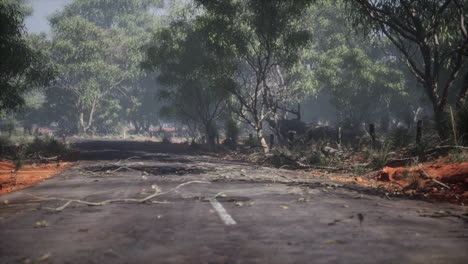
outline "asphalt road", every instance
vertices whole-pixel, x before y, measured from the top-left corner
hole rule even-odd
[[[465,208],[456,205],[404,199],[389,199],[359,188],[294,172],[261,167],[253,164],[222,160],[212,157],[185,152],[184,146],[131,142],[92,141],[78,144],[81,151],[80,162],[68,170],[35,186],[0,197],[0,201],[9,200],[9,205],[0,205],[0,263],[426,263],[468,263],[468,223],[459,216],[467,213]],[[159,194],[143,203],[121,201],[96,207],[74,202],[64,206],[70,198],[94,203],[115,199],[142,199],[155,193]],[[62,206],[63,210],[53,211]]]

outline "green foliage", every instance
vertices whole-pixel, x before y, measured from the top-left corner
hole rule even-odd
[[[11,138],[6,135],[0,135],[0,151],[5,147],[10,146],[12,143]]]
[[[239,127],[238,122],[236,122],[233,118],[229,117],[225,122],[225,126],[226,140],[228,142],[225,142],[227,146],[228,145],[234,146],[237,144],[239,135]]]
[[[13,134],[14,136],[17,127],[17,123],[15,119],[13,117],[9,117],[6,121],[3,127],[2,126],[2,131],[8,134],[8,137],[10,137],[10,139]]]
[[[13,152],[12,161],[15,167],[16,172],[24,167],[27,156],[26,155],[26,148],[24,144],[19,144]]]
[[[390,130],[389,140],[391,143],[392,148],[396,149],[406,147],[410,145],[414,140],[415,142],[415,137],[414,133],[409,133],[408,129],[400,128],[396,128],[391,131]]]
[[[159,93],[159,97],[170,104],[163,107],[167,117],[171,117],[187,125],[196,124],[193,126],[207,137],[210,147],[213,148],[216,131],[216,121],[221,117],[226,105],[227,94],[223,89],[224,84],[230,82],[215,55],[206,45],[207,36],[198,23],[182,19],[175,21],[168,26],[156,32],[151,43],[147,49],[147,58],[143,66],[149,70],[159,72],[158,81],[165,86]]]
[[[62,12],[56,14],[51,19],[51,24],[60,23],[59,21],[68,19],[67,17],[81,16],[85,19],[103,28],[120,27],[125,27],[128,22],[128,16],[139,16],[150,15],[148,14],[144,14],[140,11],[152,8],[157,8],[162,6],[163,2],[162,0],[74,0],[71,4],[67,5]]]
[[[385,166],[388,160],[388,156],[390,152],[391,148],[391,142],[384,142],[377,150],[373,152],[372,157],[371,163],[374,168],[376,169],[380,169]]]
[[[51,55],[55,60],[59,77],[55,85],[47,89],[47,111],[58,115],[50,116],[52,120],[58,122],[63,131],[87,133],[114,133],[119,130],[125,120],[143,122],[154,124],[154,116],[141,115],[141,111],[154,113],[158,110],[146,95],[151,86],[148,79],[152,77],[140,69],[140,63],[143,57],[142,46],[149,41],[151,35],[150,31],[159,24],[157,17],[151,15],[149,10],[160,6],[161,1],[136,1],[124,0],[110,1],[88,0],[75,0],[62,11],[54,15],[50,20],[53,32]],[[63,111],[69,108],[73,111]]]
[[[24,151],[30,155],[47,157],[64,155],[73,151],[73,146],[66,143],[62,142],[55,138],[50,136],[45,136],[41,137],[35,137],[31,143],[26,144]]]
[[[310,25],[314,38],[311,49],[302,56],[302,63],[310,67],[309,78],[316,81],[309,81],[310,89],[322,90],[331,95],[331,102],[336,108],[339,122],[346,123],[350,126],[356,127],[363,122],[375,122],[381,117],[389,115],[395,102],[406,95],[404,88],[404,80],[402,72],[398,70],[397,61],[382,50],[388,51],[388,45],[382,41],[378,46],[374,46],[360,35],[352,34],[352,29],[346,20],[347,12],[342,4],[329,2],[314,5],[308,12],[308,19],[304,22]]]
[[[466,102],[456,109],[455,118],[456,128],[457,134],[459,141],[459,143],[464,145],[468,145],[468,102]]]
[[[468,162],[468,151],[463,149],[453,149],[455,150],[451,150],[448,154],[448,160],[453,163],[459,163]]]
[[[41,51],[30,46],[24,35],[24,17],[31,12],[24,4],[24,1],[8,0],[2,0],[0,3],[0,62],[0,110],[9,109],[14,109],[24,104],[23,94],[33,87],[46,85],[51,80],[52,76],[51,70],[44,63]]]
[[[357,31],[363,32],[370,38],[377,39],[382,36],[387,37],[399,51],[402,57],[417,80],[432,105],[436,120],[439,124],[438,132],[440,137],[446,139],[449,135],[445,116],[450,97],[456,97],[457,102],[463,101],[466,96],[466,92],[457,92],[453,87],[457,80],[462,78],[463,69],[468,65],[466,59],[468,47],[468,34],[466,30],[466,23],[468,16],[468,5],[463,1],[406,1],[384,0],[379,1],[363,0],[347,0],[348,5],[349,17]]]

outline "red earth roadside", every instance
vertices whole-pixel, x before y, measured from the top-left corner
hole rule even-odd
[[[334,180],[345,182],[349,182],[383,190],[390,195],[400,195],[418,197],[438,201],[444,201],[464,205],[468,205],[468,162],[456,163],[446,163],[446,159],[442,158],[427,164],[419,164],[415,166],[403,167],[385,167],[379,171],[374,171],[361,176],[353,176],[349,173],[335,173],[331,174],[320,170],[314,170],[314,172],[300,171],[303,173],[317,177],[325,177]],[[248,155],[237,154],[237,155],[224,154],[219,156],[223,159],[243,160],[249,162],[256,162],[256,160]]]
[[[33,165],[29,165],[18,171],[15,171],[15,167],[13,163],[5,161],[0,161],[0,195],[6,194],[14,191],[29,187],[55,175],[63,171],[67,167],[75,163],[72,162],[50,163],[45,164]]]

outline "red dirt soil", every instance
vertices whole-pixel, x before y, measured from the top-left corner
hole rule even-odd
[[[48,178],[52,177],[58,173],[62,172],[65,168],[73,164],[73,162],[49,163],[45,164],[33,165],[26,166],[22,169],[18,171],[15,171],[15,167],[12,163],[4,161],[0,161],[0,195],[6,194],[11,192],[25,188],[38,183]]]
[[[441,164],[437,163],[407,167],[399,167],[395,168],[389,167],[385,167],[372,178],[362,177],[345,177],[338,175],[329,175],[328,178],[341,181],[354,183],[384,189],[388,194],[395,195],[406,195],[423,197],[427,199],[441,201],[446,201],[459,204],[468,204],[468,162],[453,164]]]

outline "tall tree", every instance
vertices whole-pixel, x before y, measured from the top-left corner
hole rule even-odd
[[[363,122],[371,123],[380,121],[384,129],[388,127],[393,109],[392,104],[398,100],[401,101],[405,94],[405,79],[403,73],[398,68],[398,62],[395,56],[395,50],[385,38],[373,44],[361,35],[353,34],[353,30],[346,20],[346,11],[344,6],[341,2],[334,3],[327,1],[313,6],[309,9],[307,18],[304,22],[310,27],[314,37],[310,49],[304,53],[301,59],[309,67],[312,77],[317,82],[311,82],[310,88],[323,91],[322,93],[329,94],[331,102],[335,107],[338,115],[338,121],[343,125],[356,128]]]
[[[216,122],[225,109],[227,96],[222,88],[226,83],[226,67],[220,67],[217,57],[207,48],[205,40],[208,36],[202,31],[199,22],[194,21],[176,20],[168,27],[156,33],[152,43],[148,48],[147,58],[145,63],[146,69],[155,70],[159,73],[158,80],[166,87],[159,96],[170,103],[171,112],[175,118],[189,126],[193,124],[201,129],[207,140],[210,150],[214,150],[217,127]]]
[[[206,13],[198,19],[205,21],[206,29],[210,34],[209,47],[214,50],[220,59],[219,65],[237,65],[238,69],[237,74],[232,77],[236,84],[227,86],[228,90],[237,100],[238,105],[237,112],[238,116],[255,130],[264,152],[270,152],[264,136],[264,122],[276,109],[279,105],[271,81],[281,79],[276,76],[279,69],[291,67],[297,59],[297,53],[300,48],[304,47],[308,39],[308,34],[304,29],[297,27],[296,23],[301,17],[305,8],[309,5],[311,1],[257,0],[246,0],[242,1],[226,0],[219,1],[207,0],[196,0],[206,9]]]
[[[50,66],[40,50],[31,48],[25,38],[24,25],[24,20],[25,16],[31,13],[31,10],[25,7],[24,1],[12,0],[0,1],[0,92],[0,110],[9,109],[13,109],[24,104],[23,94],[32,87],[42,86],[47,84],[52,78],[53,73]]]
[[[467,8],[462,1],[450,0],[420,0],[416,1],[400,0],[385,0],[381,1],[361,0],[348,0],[350,10],[354,11],[353,20],[358,27],[371,30],[377,34],[383,34],[396,46],[403,55],[406,62],[416,78],[422,85],[426,94],[430,100],[436,117],[440,125],[439,133],[443,136],[447,135],[446,130],[443,125],[444,115],[450,94],[454,93],[453,88],[454,83],[461,74],[462,67],[466,62],[465,54],[468,48],[468,40],[465,22]],[[465,100],[467,93],[466,84],[458,94],[457,102],[461,102]],[[468,81],[468,71],[465,77]]]
[[[61,109],[64,105],[73,106],[75,111],[71,113],[65,126],[73,128],[73,122],[81,133],[89,133],[89,131],[109,131],[111,124],[117,125],[122,123],[125,114],[130,114],[138,103],[132,101],[136,94],[141,94],[140,90],[149,89],[148,76],[139,66],[143,56],[142,46],[149,41],[153,27],[157,26],[159,20],[150,14],[150,8],[156,8],[161,1],[135,1],[125,0],[109,1],[87,0],[75,0],[62,11],[54,15],[50,20],[53,31],[53,57],[58,65],[60,74],[55,86],[51,87],[48,92],[49,104],[57,109]],[[109,111],[109,107],[116,111]]]

